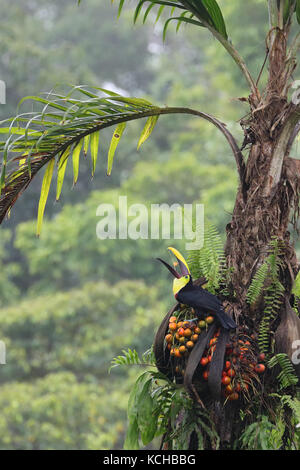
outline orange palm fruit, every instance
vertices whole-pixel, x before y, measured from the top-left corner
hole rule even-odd
[[[209,324],[213,323],[214,321],[214,317],[213,316],[209,316],[205,318],[206,323]]]
[[[175,331],[177,328],[177,324],[175,322],[171,322],[169,325],[169,329],[172,331]]]
[[[190,328],[186,328],[184,331],[184,335],[187,337],[190,337],[192,334],[192,330]]]
[[[171,334],[167,334],[165,337],[165,339],[167,343],[171,343],[173,338],[173,335]]]

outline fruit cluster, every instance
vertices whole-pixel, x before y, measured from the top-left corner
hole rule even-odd
[[[266,366],[262,363],[265,361],[265,355],[261,354],[257,357],[253,351],[252,343],[246,338],[241,339],[234,335],[226,346],[226,350],[225,355],[221,381],[223,395],[230,401],[235,401],[239,399],[241,394],[247,394],[250,386],[254,387],[255,382],[257,378],[257,374],[263,374]],[[218,330],[210,341],[209,346],[205,351],[200,361],[201,366],[203,367],[202,378],[206,381],[208,380],[210,363],[215,349],[217,345],[218,338],[220,331]]]
[[[186,361],[190,353],[198,339],[200,334],[208,328],[208,326],[214,322],[214,316],[209,315],[200,320],[186,320],[178,321],[178,317],[174,316],[170,317],[168,332],[165,338],[166,344],[171,356],[175,359],[176,363],[175,372],[178,374],[184,375],[184,369]]]
[[[235,401],[244,396],[249,395],[249,387],[255,388],[255,384],[258,380],[258,375],[264,373],[265,369],[265,355],[257,353],[255,345],[255,338],[249,337],[245,334],[241,334],[231,333],[230,341],[226,346],[222,375],[221,379],[222,393],[226,400]],[[170,317],[168,330],[165,339],[166,346],[170,353],[172,366],[176,376],[184,376],[187,360],[199,337],[215,320],[212,315],[207,315],[200,319],[186,320],[186,314],[190,315],[196,313],[190,310],[186,312],[181,311],[178,316],[174,316]],[[197,370],[198,379],[205,384],[208,379],[213,355],[216,349],[220,332],[220,327],[210,340],[208,345],[203,354],[199,359],[199,366]]]

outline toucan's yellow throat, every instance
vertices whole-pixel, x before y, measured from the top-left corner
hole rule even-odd
[[[188,284],[190,280],[190,276],[188,275],[178,278],[174,279],[173,284],[173,292],[176,297],[176,294]]]

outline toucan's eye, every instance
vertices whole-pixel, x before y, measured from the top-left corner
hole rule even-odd
[[[190,277],[187,275],[186,274],[185,279],[188,279]]]

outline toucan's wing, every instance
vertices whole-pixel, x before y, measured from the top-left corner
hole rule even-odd
[[[222,326],[226,329],[235,329],[237,325],[235,323],[231,318],[231,317],[226,314],[223,309],[222,303],[219,298],[207,291],[201,288],[202,287],[192,286],[191,288],[185,289],[180,290],[176,297],[179,302],[190,306],[201,311],[210,311],[214,313],[217,317]]]
[[[182,289],[177,295],[177,300],[182,303],[203,310],[218,311],[222,306],[220,299],[209,292],[200,287],[194,286],[189,289]]]

